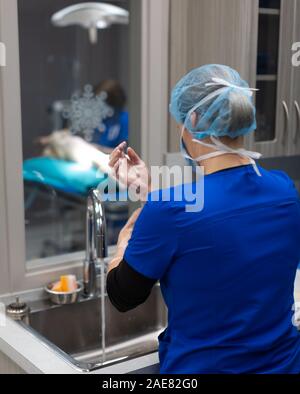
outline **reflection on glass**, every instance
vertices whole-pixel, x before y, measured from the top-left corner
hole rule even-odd
[[[128,25],[113,25],[109,29],[99,30],[97,44],[92,44],[85,30],[77,26],[58,28],[51,23],[51,16],[60,9],[78,2],[70,0],[41,1],[37,0],[18,0],[20,53],[22,121],[22,134],[23,138],[26,242],[27,260],[59,255],[85,250],[85,218],[86,198],[89,190],[101,184],[108,184],[114,180],[109,179],[105,171],[107,165],[106,154],[121,142],[128,139],[128,131],[129,117],[127,109],[127,94],[129,87],[128,74]],[[128,202],[106,202],[109,244],[115,244],[120,229],[128,218]],[[124,0],[113,4],[128,9],[128,2]]]
[[[255,134],[256,142],[271,141],[275,139],[275,116],[276,112],[277,92],[277,80],[274,81],[258,81],[257,87],[260,91],[265,93],[263,94],[257,94],[256,100],[257,114],[257,118],[258,128]]]

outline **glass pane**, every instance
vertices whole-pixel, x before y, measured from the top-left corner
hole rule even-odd
[[[275,15],[261,14],[259,17],[259,30],[258,51],[257,74],[276,74],[278,67],[279,38],[280,24],[280,15]]]
[[[256,96],[257,118],[258,127],[255,136],[257,142],[270,141],[275,139],[275,120],[277,97],[277,81],[258,81],[257,88],[261,90]],[[260,94],[262,91],[265,94]]]
[[[122,141],[128,139],[128,113],[127,100],[130,83],[128,70],[129,66],[129,25],[125,23],[106,26],[100,21],[97,28],[89,30],[79,25],[84,17],[81,13],[75,24],[62,27],[63,21],[54,23],[51,19],[55,13],[79,2],[72,0],[18,0],[20,54],[22,121],[24,168],[26,247],[28,260],[60,255],[85,250],[85,214],[86,200],[89,190],[101,184],[112,182],[104,173],[100,157],[101,151],[108,153]],[[109,244],[115,244],[120,229],[128,218],[128,204],[126,200],[122,202],[107,202],[105,207],[107,216]],[[112,5],[121,7],[126,11],[129,7],[129,0],[114,1]],[[89,1],[80,0],[81,4]]]
[[[258,126],[255,138],[257,142],[270,141],[275,140],[276,134],[276,119],[278,67],[280,31],[280,12],[281,0],[261,0],[259,3],[260,9],[259,15],[258,38],[257,71],[257,88],[260,90],[256,97],[257,109],[257,120]]]
[[[260,0],[259,3],[259,7],[262,8],[280,9],[281,1],[282,0]]]

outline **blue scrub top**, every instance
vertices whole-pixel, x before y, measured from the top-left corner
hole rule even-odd
[[[114,113],[114,116],[109,118],[105,119],[104,124],[105,128],[104,132],[101,132],[97,129],[95,130],[92,142],[105,147],[114,149],[113,148],[117,147],[120,143],[124,141],[128,141],[128,127],[129,119],[128,112],[124,111]]]
[[[168,328],[159,336],[160,373],[300,373],[300,335],[292,324],[293,288],[296,271],[300,258],[300,205],[298,193],[289,177],[280,171],[267,171],[261,168],[262,177],[258,176],[251,165],[226,170],[209,175],[204,177],[205,193],[204,209],[197,213],[186,212],[186,201],[179,202],[174,199],[176,188],[171,189],[171,202],[149,200],[140,214],[124,256],[127,263],[140,273],[150,278],[160,280],[163,296],[168,308]]]

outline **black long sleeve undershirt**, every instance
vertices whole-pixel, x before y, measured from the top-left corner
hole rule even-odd
[[[110,271],[107,277],[107,292],[110,300],[115,307],[121,312],[126,312],[135,308],[146,301],[150,294],[153,286],[157,281],[146,277],[136,271],[123,259],[119,266]]]

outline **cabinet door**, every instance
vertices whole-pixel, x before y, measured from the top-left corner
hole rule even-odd
[[[170,90],[179,79],[188,71],[203,64],[216,63],[226,64],[238,70],[245,79],[249,80],[251,76],[255,75],[255,64],[250,60],[255,58],[256,48],[252,45],[253,33],[257,31],[254,25],[257,18],[258,0],[171,0],[170,5],[170,67]],[[169,152],[177,152],[179,148],[179,136],[174,121],[170,119],[169,136]]]
[[[291,116],[292,122],[292,127],[289,140],[289,154],[294,155],[300,155],[300,65],[292,64],[293,70],[293,83],[292,106],[292,112]],[[300,5],[300,0],[296,0],[295,26],[294,42],[300,43]],[[300,57],[299,53],[300,49],[300,44],[298,46],[298,53],[294,53],[299,63]]]
[[[265,157],[282,156],[287,155],[289,151],[288,143],[291,130],[292,72],[290,47],[293,39],[293,30],[295,15],[295,0],[259,0],[258,25],[257,56],[257,67],[256,84],[259,91],[256,96],[257,117],[258,125],[257,131],[253,136],[253,148],[261,152]]]

